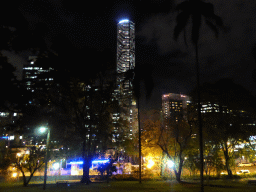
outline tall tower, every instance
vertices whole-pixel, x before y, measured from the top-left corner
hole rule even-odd
[[[132,79],[125,80],[125,72],[131,69],[135,69],[135,24],[131,21],[127,19],[120,21],[117,25],[117,71],[118,75],[117,80],[117,86],[116,95],[122,109],[118,115],[125,120],[129,121],[129,128],[127,137],[131,137],[137,130],[137,125],[136,120],[137,114],[136,103],[133,97],[132,83]]]
[[[135,66],[135,27],[134,23],[128,20],[122,20],[118,23],[117,28],[117,72],[120,73],[125,72],[130,69],[133,69]]]
[[[118,23],[117,28],[117,73],[119,73],[119,76],[117,80],[118,81],[117,83],[120,89],[122,88],[121,92],[122,92],[123,96],[130,96],[131,94],[131,90],[130,92],[131,86],[132,86],[131,81],[127,81],[123,82],[124,78],[124,74],[120,74],[126,72],[131,69],[134,69],[135,65],[135,30],[134,23],[128,20],[122,20]]]

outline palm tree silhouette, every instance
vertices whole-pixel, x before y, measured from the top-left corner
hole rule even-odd
[[[212,29],[216,37],[218,37],[218,30],[217,26],[223,26],[222,20],[220,17],[214,14],[214,6],[210,3],[206,3],[201,0],[187,0],[177,5],[176,9],[179,13],[176,18],[177,25],[175,26],[174,33],[174,37],[175,41],[183,30],[185,34],[185,29],[187,25],[190,18],[192,19],[192,28],[191,39],[193,44],[195,48],[196,56],[196,62],[197,84],[197,98],[198,106],[197,110],[198,110],[199,133],[200,155],[200,171],[201,187],[201,191],[204,191],[203,176],[203,147],[202,128],[201,109],[200,100],[201,102],[200,95],[200,89],[199,87],[200,83],[199,72],[198,49],[198,44],[200,32],[200,28],[202,23],[202,16],[205,20],[205,24]],[[186,38],[184,42],[186,43]]]
[[[142,161],[141,163],[141,159],[142,156],[141,151],[141,135],[140,116],[140,106],[141,86],[141,82],[145,81],[144,82],[146,94],[146,99],[150,99],[149,98],[151,95],[154,85],[152,77],[152,66],[151,66],[147,64],[136,64],[136,66],[132,69],[131,69],[126,72],[124,72],[124,76],[125,78],[123,82],[123,83],[128,80],[129,81],[130,81],[132,85],[131,89],[133,94],[133,98],[135,98],[137,104],[138,112],[138,127],[139,153],[139,183],[141,183]]]

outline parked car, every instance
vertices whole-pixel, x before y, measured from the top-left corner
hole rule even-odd
[[[253,164],[251,163],[240,163],[239,162],[238,167],[250,166],[253,166]]]
[[[250,171],[248,170],[240,170],[240,171],[236,173],[238,174],[250,174]]]

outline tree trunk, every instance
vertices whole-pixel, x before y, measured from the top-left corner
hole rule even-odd
[[[176,175],[176,179],[180,184],[181,180],[181,172],[177,172],[176,168],[175,170],[174,168],[175,177]]]
[[[26,177],[23,173],[23,185],[25,188],[28,184],[26,181]]]
[[[109,183],[109,178],[110,170],[110,166],[108,166],[107,171],[107,183]]]
[[[199,137],[200,155],[200,174],[201,192],[205,191],[204,190],[204,186],[203,173],[204,169],[203,160],[203,142],[202,127],[201,110],[201,106],[200,101],[201,103],[200,94],[200,79],[199,68],[198,51],[198,42],[195,43],[196,55],[196,64],[197,82],[197,86],[198,104],[198,113],[199,131]]]
[[[141,176],[142,168],[142,164],[141,160],[142,162],[141,147],[141,134],[140,119],[140,106],[139,99],[140,101],[139,96],[137,100],[138,104],[138,127],[139,131],[138,129],[139,135],[139,182],[141,185]]]
[[[85,159],[84,157],[83,171],[83,175],[81,181],[81,183],[86,183],[87,185],[91,183],[89,175],[89,171],[91,164],[91,159],[90,157],[86,157]]]
[[[26,187],[27,186],[32,178],[35,171],[30,175],[30,176],[27,181],[26,183]]]
[[[23,179],[23,186],[26,187],[27,186],[26,177],[24,171],[20,168],[19,170],[21,171]]]
[[[83,149],[82,153],[83,157],[83,175],[81,181],[81,183],[86,183],[87,185],[91,183],[89,175],[89,169],[92,163],[92,159],[91,156],[88,151],[84,150],[86,149],[86,140],[84,140],[83,145]]]
[[[161,156],[160,169],[160,176],[163,176],[163,165],[164,153],[162,152]]]
[[[229,160],[230,160],[228,153],[228,148],[226,143],[225,141],[224,147],[225,145],[225,149],[223,149],[225,160],[225,164],[229,179],[230,178],[233,176],[232,173],[232,172],[229,165],[230,164]]]

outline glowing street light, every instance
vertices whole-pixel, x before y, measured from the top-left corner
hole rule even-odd
[[[47,129],[48,128],[42,127],[39,128],[40,133],[45,133]]]
[[[54,163],[53,166],[54,169],[56,170],[60,168],[60,164],[58,163]]]
[[[168,159],[167,164],[169,168],[173,168],[174,164],[173,161],[169,160]]]
[[[147,168],[152,168],[154,164],[154,162],[151,158],[150,160],[148,160]]]

